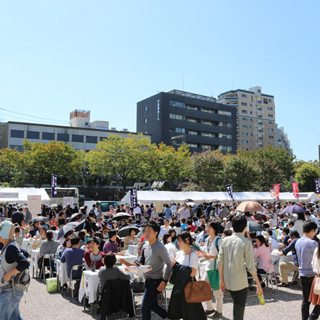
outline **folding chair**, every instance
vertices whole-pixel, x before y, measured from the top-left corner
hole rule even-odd
[[[54,259],[54,254],[46,254],[43,256],[42,263],[42,272],[44,283],[46,280],[45,276],[46,274],[46,267],[47,267],[49,268],[50,272],[50,277],[53,277],[52,262],[53,257]],[[49,265],[49,266],[46,266],[45,263],[47,260]]]
[[[274,259],[272,262],[272,264],[268,270],[265,274],[260,274],[261,277],[263,281],[265,281],[267,287],[269,287],[269,281],[270,283],[273,291],[274,289],[274,283],[278,291],[278,286],[277,279],[275,271],[274,273],[275,268],[279,262],[279,259]],[[272,268],[273,266],[273,270],[272,272],[270,271]]]
[[[71,295],[73,299],[74,298],[74,294],[73,283],[81,279],[78,278],[74,279],[73,276],[73,272],[76,271],[82,271],[83,269],[83,265],[74,265],[71,269],[69,282],[68,289],[72,290],[71,291]]]

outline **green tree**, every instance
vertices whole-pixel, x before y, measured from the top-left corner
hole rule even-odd
[[[69,145],[61,142],[52,141],[48,144],[38,142],[34,143],[30,143],[29,141],[25,140],[23,144],[24,150],[23,156],[25,168],[24,168],[28,175],[28,180],[37,187],[41,187],[43,184],[50,183],[51,179],[51,174],[54,173],[58,175],[60,182],[64,180],[69,184],[71,179],[74,179],[81,169],[81,159],[78,152]]]
[[[259,167],[255,163],[253,159],[245,157],[240,154],[232,156],[229,156],[225,163],[225,171],[226,183],[233,185],[233,190],[236,192],[241,192],[255,190],[259,190],[258,183],[259,171]]]
[[[303,192],[310,192],[315,190],[315,184],[314,180],[320,177],[320,172],[319,165],[317,165],[310,163],[303,163],[296,171],[295,180],[298,182],[299,186],[299,190]]]
[[[191,157],[193,162],[191,168],[190,177],[187,184],[183,190],[190,190],[192,189],[200,191],[219,191],[225,189],[224,166],[224,157],[222,153],[218,150],[213,151],[209,150],[202,153],[195,154]]]

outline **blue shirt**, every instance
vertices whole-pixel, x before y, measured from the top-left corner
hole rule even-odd
[[[314,251],[317,246],[317,242],[305,236],[304,236],[297,240],[297,241],[295,245],[295,248],[299,265],[299,275],[305,277],[313,276],[316,274],[313,272],[312,263],[313,255]]]
[[[68,277],[70,277],[72,267],[76,265],[82,265],[83,263],[84,254],[85,250],[78,248],[67,248],[64,252],[64,253],[61,259],[61,262],[66,263]],[[73,278],[81,278],[82,271],[77,271],[72,273]]]
[[[170,208],[168,206],[164,211],[166,218],[166,219],[170,219],[172,214],[172,212]]]
[[[292,252],[292,256],[293,262],[296,266],[299,266],[298,259],[297,260],[297,255],[295,247],[295,245],[298,239],[296,238],[292,240],[291,243],[287,245],[287,247],[282,250],[283,254],[286,255],[290,252]]]

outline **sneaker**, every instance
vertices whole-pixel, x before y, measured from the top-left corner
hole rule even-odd
[[[215,311],[217,310],[213,309],[211,310],[206,310],[205,314],[206,312],[206,315],[209,315],[217,312]]]
[[[220,313],[216,311],[212,316],[213,317],[209,317],[213,319],[218,319],[222,317],[222,313]]]

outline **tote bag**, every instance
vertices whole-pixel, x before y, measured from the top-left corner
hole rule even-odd
[[[214,268],[213,270],[209,270],[207,271],[209,283],[210,283],[212,289],[215,290],[219,290],[219,272],[216,268],[216,258],[214,264]]]

